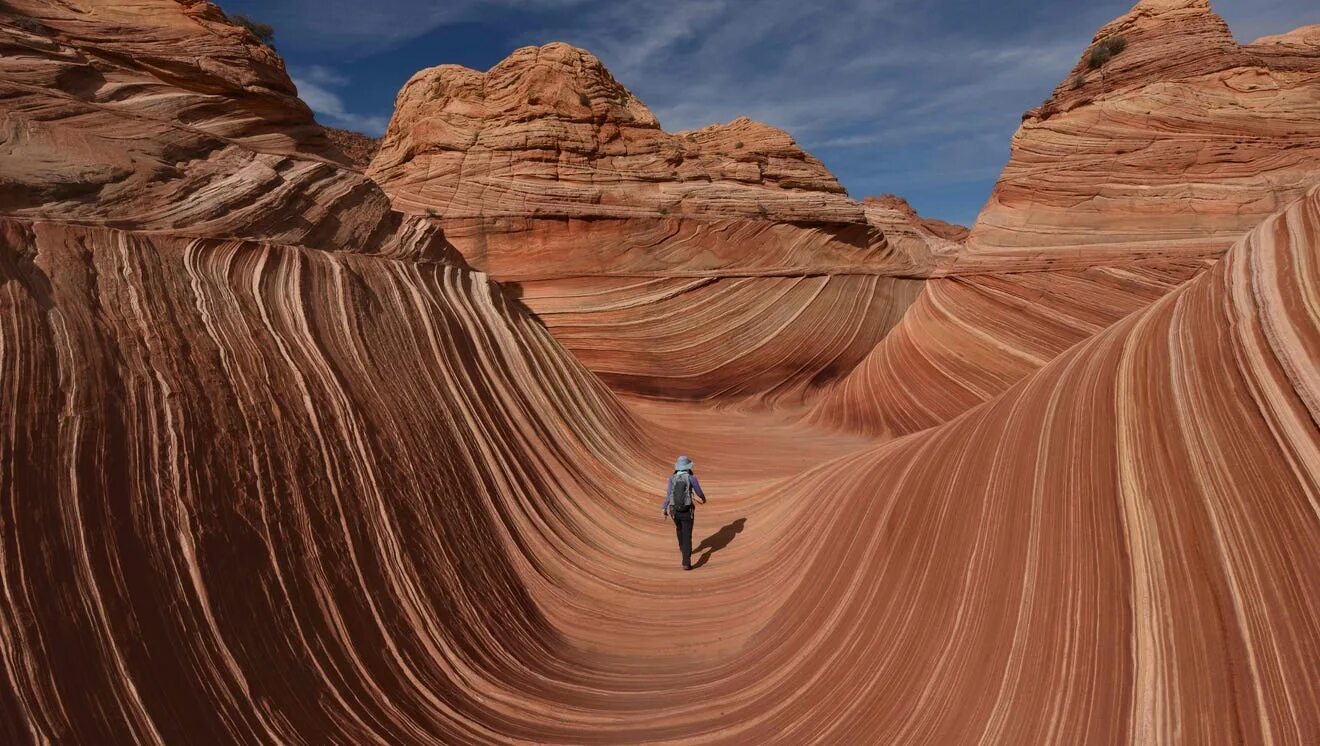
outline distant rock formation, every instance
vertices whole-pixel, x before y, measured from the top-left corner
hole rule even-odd
[[[946,261],[893,332],[819,402],[812,420],[896,436],[936,425],[996,396],[1073,345],[1155,300],[1212,264],[1227,246],[1268,215],[1284,207],[1320,181],[1320,48],[1314,26],[1240,47],[1204,0],[1144,1],[1103,29],[1046,103],[1028,113],[1013,141],[1012,156],[957,257]],[[1126,45],[1093,70],[1090,53],[1120,37]]]
[[[965,242],[970,230],[964,226],[952,224],[945,221],[920,216],[903,197],[891,194],[876,196],[868,196],[862,201],[869,222],[882,230],[888,236],[899,232],[924,236],[931,235],[943,240],[959,243]]]
[[[325,128],[326,135],[332,145],[342,153],[342,159],[349,165],[361,170],[367,169],[380,148],[380,140],[354,131],[331,128]]]
[[[553,180],[492,178],[491,209],[574,212],[432,218],[406,195],[434,195],[415,171],[396,212],[382,189],[341,157],[300,101],[274,53],[202,0],[3,0],[0,21],[0,743],[560,743],[1315,744],[1320,733],[1320,551],[1320,188],[1307,192],[1239,238],[1223,256],[1184,251],[1064,269],[975,253],[891,198],[856,204],[827,188],[733,182],[684,200],[707,215],[647,215],[646,168],[592,171],[593,190],[617,182],[629,216],[583,215],[581,180],[556,202]],[[679,570],[672,526],[658,514],[665,477],[679,452],[692,454],[711,502],[700,506],[694,572]],[[814,222],[740,214],[750,194],[775,194],[786,214],[824,203]],[[1273,38],[1277,70],[1307,67],[1310,31]],[[810,411],[826,431],[789,406],[808,391],[840,393]],[[485,204],[470,186],[445,175],[464,210]],[[502,284],[468,266],[464,256],[526,279]]]
[[[949,249],[940,239],[932,251],[925,229],[880,233],[863,205],[849,198],[833,176],[781,130],[743,118],[685,133],[665,133],[649,109],[611,76],[598,58],[583,50],[559,43],[520,49],[485,73],[450,65],[422,70],[405,85],[378,155],[368,171],[400,210],[433,218],[473,266],[519,288],[520,297],[586,365],[621,391],[664,398],[779,401],[808,399],[860,361],[915,299],[922,278]],[[895,226],[909,217],[893,215]]]
[[[448,64],[416,73],[398,94],[395,112],[369,174],[409,212],[433,211],[445,218],[518,216],[600,218],[687,216],[862,223],[861,210],[820,162],[803,152],[785,132],[744,118],[686,133],[665,133],[650,110],[610,75],[598,58],[564,43],[519,49],[486,73]]]
[[[1316,181],[1315,164],[1320,157],[1320,49],[1314,27],[1244,46],[1236,43],[1228,27],[1205,0],[1145,0],[1098,32],[1092,45],[1044,104],[1026,113],[1013,142],[1011,158],[972,230],[963,266],[1026,267],[1081,268],[1107,262],[1164,256],[1214,257],[1263,218],[1298,198]],[[1102,64],[1092,67],[1091,52],[1120,38],[1125,47]]]

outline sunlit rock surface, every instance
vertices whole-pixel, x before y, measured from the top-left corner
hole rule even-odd
[[[1299,197],[1315,180],[1315,164],[1320,158],[1320,42],[1313,28],[1243,46],[1234,41],[1231,31],[1205,0],[1147,0],[1100,30],[1077,64],[1042,105],[1026,113],[1013,142],[1011,158],[969,237],[966,266],[1075,268],[1135,258],[1216,256],[1256,223]],[[1126,47],[1098,68],[1089,66],[1091,50],[1120,37]]]
[[[432,210],[447,218],[512,216],[629,217],[668,214],[809,220],[815,222],[862,222],[861,210],[820,162],[803,152],[785,132],[744,118],[687,133],[667,134],[647,107],[616,81],[593,54],[561,43],[519,49],[486,73],[448,64],[417,72],[398,94],[396,110],[370,172],[406,210]]]
[[[376,184],[335,161],[272,55],[206,3],[9,0],[0,18],[0,474],[0,740],[6,743],[1254,743],[1313,744],[1320,738],[1320,596],[1310,580],[1320,575],[1320,191],[1265,219],[1218,261],[981,276],[910,279],[903,271],[710,277],[711,265],[757,266],[733,250],[690,256],[692,293],[712,294],[693,344],[712,347],[744,333],[766,349],[824,343],[770,332],[800,305],[819,334],[875,334],[864,319],[881,280],[928,285],[882,341],[835,341],[894,355],[892,386],[858,399],[848,428],[818,429],[778,409],[773,376],[745,388],[764,408],[621,398],[557,339],[567,331],[527,308],[573,289],[563,276],[500,285],[468,267],[437,218],[395,212]],[[692,454],[712,501],[699,509],[697,570],[683,574],[658,505],[665,471],[677,452]],[[967,366],[1010,348],[1024,361],[965,398],[967,372],[904,356],[901,338],[959,348],[974,317],[1001,331],[966,351]],[[777,238],[766,264],[843,249],[762,219],[712,229]],[[860,248],[878,261],[942,261],[949,245],[892,225],[908,242],[902,253],[877,237]],[[120,91],[58,82],[75,67],[126,83]],[[892,390],[949,410],[916,404],[908,422],[878,404]],[[664,294],[676,273],[618,297]],[[591,362],[638,378],[622,353]],[[852,225],[883,235],[874,207]],[[603,266],[631,252],[600,244]],[[609,341],[583,325],[581,349]],[[1030,335],[1049,322],[1062,329],[1042,343]],[[204,87],[192,76],[223,69]]]
[[[621,392],[680,399],[798,402],[810,399],[858,363],[898,320],[920,290],[920,281],[955,252],[947,224],[933,231],[913,212],[854,202],[825,168],[780,130],[744,118],[686,133],[665,133],[647,107],[614,79],[595,56],[562,43],[519,49],[485,74],[453,65],[422,70],[404,86],[379,154],[368,171],[403,211],[432,217],[472,265],[517,288],[522,299],[583,362]]]
[[[940,277],[932,279],[896,329],[817,404],[811,420],[887,434],[913,432],[943,421],[995,396],[1071,346],[1151,302],[1214,261],[1234,239],[1320,182],[1320,51],[1314,26],[1240,46],[1205,1],[1144,2],[1102,29],[1075,68],[1042,106],[1027,113],[1014,141],[1011,158],[959,254],[938,264]],[[1127,46],[1095,70],[1087,63],[1091,50],[1120,37]]]

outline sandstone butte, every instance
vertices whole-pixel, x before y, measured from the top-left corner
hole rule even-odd
[[[1103,28],[1045,103],[1026,113],[1013,141],[1010,159],[958,256],[931,280],[898,325],[816,405],[810,419],[878,433],[901,434],[938,424],[998,394],[1068,348],[1145,305],[1202,271],[1247,230],[1302,196],[1315,182],[1320,158],[1320,25],[1240,46],[1205,0],[1146,0]],[[1087,63],[1092,49],[1121,38],[1126,48],[1096,70]]]
[[[561,45],[521,50],[487,73],[436,67],[412,79],[371,167],[356,167],[370,147],[319,128],[271,50],[201,0],[7,0],[0,12],[0,737],[5,743],[1318,743],[1320,733],[1320,189],[1316,28],[1237,45],[1203,2],[1143,2],[1096,37],[1125,36],[1128,47],[1075,89],[1072,76],[1023,122],[1004,176],[970,234],[920,218],[893,197],[856,202],[786,134],[746,120],[671,135],[587,53]],[[680,572],[655,484],[680,450],[692,454],[713,501],[701,510],[697,572]],[[697,360],[685,376],[667,377],[644,350],[688,350]]]
[[[586,366],[620,391],[709,401],[758,400],[800,402],[861,360],[917,297],[922,277],[957,247],[906,215],[883,215],[912,229],[891,231],[870,222],[874,210],[849,198],[832,174],[781,130],[743,118],[690,132],[665,133],[649,109],[613,77],[595,55],[563,44],[522,48],[485,73],[447,64],[422,71],[404,85],[379,152],[367,172],[404,212],[431,217],[469,262],[508,286]]]

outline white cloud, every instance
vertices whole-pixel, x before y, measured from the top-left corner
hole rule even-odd
[[[866,134],[864,135],[855,135],[838,137],[834,137],[815,142],[813,146],[818,149],[845,148],[874,145],[880,142],[885,138],[876,134]]]
[[[337,87],[345,85],[349,82],[348,78],[323,65],[311,65],[304,68],[299,68],[300,75],[308,82],[323,86]]]
[[[304,49],[324,51],[333,50],[340,56],[356,58],[388,50],[429,33],[441,25],[472,20],[494,12],[519,11],[557,11],[583,4],[587,0],[439,0],[279,0],[221,0],[227,10],[250,14],[276,27],[277,39],[296,39]]]
[[[388,123],[388,117],[363,115],[348,111],[339,95],[329,89],[345,85],[349,82],[347,78],[324,66],[312,66],[293,71],[291,77],[302,99],[324,123],[361,132],[376,137],[383,135]]]
[[[691,129],[745,115],[787,130],[803,147],[816,152],[849,188],[903,193],[911,189],[942,205],[969,198],[943,198],[941,188],[972,195],[980,184],[986,193],[1007,157],[1010,139],[1023,111],[1040,103],[1075,63],[1100,25],[1130,9],[1134,0],[1099,0],[1081,5],[1019,1],[993,5],[905,0],[835,0],[826,7],[793,0],[456,0],[443,3],[409,0],[284,0],[270,5],[270,21],[284,32],[279,13],[297,17],[288,34],[347,60],[391,48],[450,22],[476,20],[507,31],[508,48],[560,40],[590,49],[605,62],[617,78],[651,107],[667,130]],[[1316,21],[1315,0],[1213,0],[1242,40]],[[304,98],[325,122],[375,133],[384,129],[385,117],[348,112],[340,93],[352,102],[343,76],[332,69],[311,67],[294,71]],[[429,64],[454,61],[438,48]]]

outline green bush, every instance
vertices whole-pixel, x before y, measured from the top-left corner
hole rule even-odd
[[[270,45],[274,38],[275,34],[273,27],[267,24],[257,22],[243,15],[236,14],[229,17],[233,22],[249,31],[264,44]]]
[[[1100,42],[1091,49],[1087,58],[1087,65],[1090,70],[1098,69],[1111,59],[1125,50],[1128,45],[1124,36],[1116,36]]]
[[[734,144],[735,149],[741,149],[744,147],[744,143],[742,141],[738,141]]]
[[[578,101],[580,105],[589,107],[591,105],[591,101],[587,94],[581,91],[578,95]]]
[[[1085,84],[1085,77],[1079,74],[1073,77],[1072,82],[1072,89],[1075,90],[1082,88]]]

